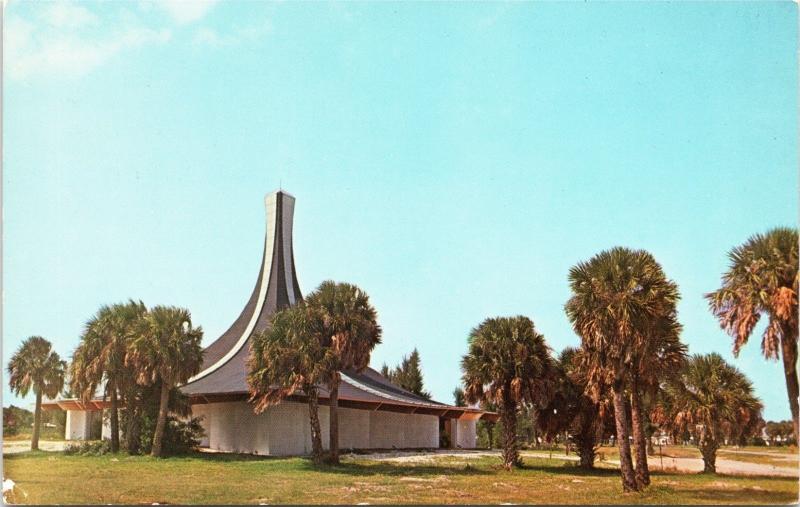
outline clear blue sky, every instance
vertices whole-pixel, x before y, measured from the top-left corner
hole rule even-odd
[[[681,288],[680,316],[691,353],[718,351],[752,377],[769,419],[790,417],[781,366],[761,359],[758,335],[734,361],[730,342],[710,314],[701,295],[718,287],[728,249],[771,227],[798,223],[797,5],[793,3],[338,3],[11,3],[6,7],[3,154],[4,363],[26,336],[45,335],[67,359],[76,345],[84,321],[102,304],[140,297],[147,305],[170,304],[188,307],[210,343],[236,318],[256,281],[265,226],[263,196],[281,185],[296,196],[295,253],[300,286],[306,294],[325,278],[353,282],[367,290],[378,310],[385,337],[373,354],[372,365],[394,364],[415,347],[421,352],[426,385],[441,401],[450,401],[469,330],[488,316],[528,314],[556,352],[579,342],[564,314],[569,266],[619,244],[651,251]],[[4,380],[4,404],[23,402],[11,396]]]

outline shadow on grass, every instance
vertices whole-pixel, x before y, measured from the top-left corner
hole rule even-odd
[[[749,504],[791,503],[796,502],[796,494],[765,489],[758,489],[751,487],[731,489],[702,489],[670,488],[669,493],[679,496],[691,498],[693,503],[698,503],[704,501],[708,501],[714,504],[732,504],[745,502]]]
[[[257,461],[287,461],[295,459],[305,459],[301,457],[272,456],[264,455],[231,453],[223,452],[208,452],[194,451],[186,454],[178,455],[172,457],[179,458],[192,458],[212,462],[234,462]]]
[[[337,465],[325,464],[315,466],[309,457],[291,457],[254,455],[248,454],[220,453],[195,452],[178,457],[198,459],[211,462],[231,463],[256,461],[292,464],[297,471],[338,474],[356,476],[384,475],[390,476],[461,475],[488,475],[493,471],[483,469],[472,464],[457,465],[444,463],[438,464],[395,463],[374,461],[367,463],[361,463],[345,461]],[[368,461],[369,455],[358,456]]]
[[[762,474],[732,473],[707,473],[702,471],[669,469],[664,470],[650,469],[650,476],[663,477],[675,476],[686,477],[693,477],[700,481],[705,480],[723,479],[740,480],[773,480],[792,482],[797,482],[800,475],[800,469],[798,472],[798,477],[776,475]]]
[[[614,469],[600,468],[584,469],[570,462],[559,464],[553,464],[549,463],[545,464],[535,463],[531,464],[524,461],[521,470],[527,470],[544,472],[555,475],[583,476],[588,477],[602,477],[619,476],[619,471]]]
[[[24,450],[26,451],[7,453],[2,453],[3,460],[14,460],[35,457],[40,457],[53,456],[64,455],[63,451],[31,450]]]
[[[359,476],[382,475],[399,477],[408,476],[454,475],[479,476],[491,475],[500,473],[541,472],[549,474],[577,477],[611,477],[620,475],[618,470],[605,468],[584,469],[571,462],[552,463],[535,459],[524,460],[522,468],[507,472],[502,469],[500,459],[482,459],[467,463],[433,462],[435,463],[371,461],[369,454],[357,455],[358,459],[366,462],[344,461],[337,465],[326,464],[314,465],[309,456],[293,457],[227,453],[194,452],[176,458],[189,458],[212,462],[236,463],[256,461],[291,464],[293,468],[299,471]]]
[[[433,465],[405,464],[378,462],[366,463],[355,463],[345,462],[338,465],[325,465],[315,466],[311,461],[306,459],[301,466],[304,471],[310,471],[355,476],[363,476],[380,475],[401,477],[410,476],[431,476],[452,475],[475,476],[489,475],[493,472],[471,465],[451,465],[445,464]]]

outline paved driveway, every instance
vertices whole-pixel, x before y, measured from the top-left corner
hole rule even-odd
[[[407,462],[421,462],[430,461],[438,457],[457,457],[465,459],[473,459],[488,456],[496,456],[500,459],[500,451],[496,450],[488,451],[444,450],[425,452],[408,452],[400,451],[361,455],[357,457],[382,461]],[[796,466],[779,466],[739,461],[718,457],[716,462],[717,470],[721,474],[740,475],[755,475],[793,477],[800,477],[800,469]],[[702,458],[665,458],[663,460],[663,468],[668,471],[701,472],[704,468]],[[532,451],[522,451],[522,458],[526,457],[547,459],[551,457],[551,453]],[[662,459],[657,456],[651,456],[648,460],[649,467],[654,470],[660,469],[662,465]],[[561,452],[554,452],[551,459],[577,461],[578,457],[573,454],[566,456]],[[619,467],[619,460],[607,460],[603,463]],[[764,453],[771,456],[777,456],[773,453]],[[790,455],[789,460],[793,459]]]
[[[22,440],[20,441],[3,441],[2,446],[2,450],[3,454],[11,454],[23,452],[30,450],[30,440]],[[48,441],[40,440],[39,445],[40,450],[45,451],[63,451],[68,442],[64,441]]]

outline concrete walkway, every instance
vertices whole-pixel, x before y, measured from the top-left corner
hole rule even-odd
[[[745,475],[749,476],[756,475],[791,477],[800,477],[800,467],[796,466],[792,467],[777,466],[769,464],[753,463],[722,458],[718,455],[716,462],[717,473],[732,475]],[[703,460],[699,458],[683,458],[663,457],[663,469],[670,470],[700,472],[704,469]],[[657,470],[661,468],[662,458],[656,456],[647,458],[650,469]],[[619,462],[610,461],[619,466]]]
[[[21,440],[19,441],[3,441],[2,446],[2,454],[14,454],[29,451],[31,443],[29,440]],[[39,449],[43,451],[63,451],[68,443],[65,441],[51,441],[39,440]]]

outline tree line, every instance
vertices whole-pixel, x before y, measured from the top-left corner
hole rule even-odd
[[[163,456],[162,446],[170,411],[182,416],[190,414],[188,402],[176,388],[198,372],[202,362],[202,328],[193,326],[189,310],[168,306],[156,306],[149,309],[139,300],[130,302],[104,306],[87,321],[69,365],[53,350],[49,341],[37,336],[26,339],[11,359],[8,366],[10,388],[16,393],[25,397],[32,389],[35,395],[34,426],[31,449],[38,449],[42,397],[55,398],[63,389],[67,377],[70,390],[84,403],[98,397],[109,402],[110,443],[112,453],[120,450],[121,419],[124,419],[126,447],[129,452],[138,453],[145,442],[153,456]]]
[[[457,402],[478,403],[499,413],[503,432],[503,465],[508,469],[521,466],[517,428],[519,411],[524,407],[536,413],[537,427],[550,436],[563,432],[570,434],[584,467],[592,467],[597,444],[608,429],[609,419],[619,451],[622,484],[625,491],[639,491],[650,483],[647,461],[648,434],[653,424],[674,435],[690,433],[702,453],[706,471],[715,472],[716,451],[727,437],[737,442],[763,428],[762,406],[746,376],[716,353],[690,356],[680,338],[682,327],[677,318],[678,289],[650,252],[617,247],[600,253],[570,269],[568,277],[571,293],[564,310],[582,344],[576,349],[566,349],[557,360],[530,318],[523,316],[488,318],[471,331],[461,365],[463,389],[454,393]],[[797,436],[797,349],[798,237],[796,229],[780,228],[753,237],[729,252],[730,268],[723,275],[720,289],[705,295],[713,315],[734,339],[734,355],[746,343],[762,315],[769,319],[762,336],[762,350],[767,359],[783,358],[789,404],[793,418],[793,432]]]

